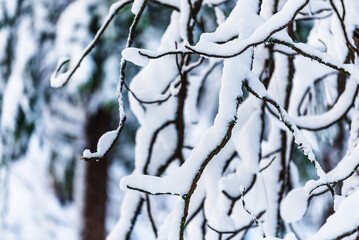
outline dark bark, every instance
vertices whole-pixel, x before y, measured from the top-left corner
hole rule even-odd
[[[84,198],[83,219],[82,240],[100,240],[105,239],[106,234],[105,223],[106,215],[107,189],[107,176],[108,160],[105,158],[100,161],[90,161],[86,162],[85,189]],[[98,139],[106,132],[110,130],[110,125],[111,115],[107,112],[103,110],[100,110],[89,117],[86,128],[87,144],[91,151],[96,151]]]

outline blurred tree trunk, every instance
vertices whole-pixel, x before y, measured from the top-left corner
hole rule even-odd
[[[105,158],[100,161],[92,161],[86,162],[85,190],[84,197],[83,222],[82,240],[100,240],[105,239],[106,233],[105,225],[106,213],[107,191],[107,174],[108,162]],[[95,152],[98,140],[104,132],[109,130],[111,115],[107,112],[101,109],[89,116],[86,129],[87,141],[88,148]]]

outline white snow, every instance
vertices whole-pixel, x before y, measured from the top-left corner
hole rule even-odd
[[[133,48],[129,47],[131,48],[125,48],[122,52],[122,57],[128,61],[129,61],[139,66],[144,66],[148,64],[149,60],[148,58],[140,54],[141,53],[139,52],[148,54],[148,51],[143,52],[143,50],[139,50],[138,48]]]
[[[127,232],[132,225],[131,221],[139,203],[141,199],[141,194],[137,192],[127,192],[122,202],[121,213],[120,211],[121,217],[120,219],[107,237],[106,240],[125,240],[125,236]]]
[[[309,197],[304,187],[297,187],[299,188],[292,189],[284,199],[281,203],[280,208],[281,217],[288,223],[293,223],[298,221],[302,219],[307,210],[308,206],[308,197]]]
[[[145,0],[134,0],[131,10],[132,13],[136,15],[139,14],[140,10],[143,6],[145,4]]]
[[[59,59],[57,65],[55,72],[51,75],[50,81],[51,87],[58,88],[64,85],[68,78],[70,74],[70,72],[61,73],[60,71],[63,66],[70,61],[70,59],[65,57],[63,57]]]
[[[253,11],[246,11],[242,19],[247,22],[248,22],[247,16],[250,16],[251,25],[245,24],[239,25],[242,27],[246,27],[251,26],[255,31],[251,35],[246,38],[242,37],[226,43],[219,45],[208,41],[208,39],[201,39],[195,46],[191,48],[195,50],[195,51],[202,52],[209,55],[215,55],[219,56],[226,57],[232,56],[241,52],[249,46],[260,43],[267,39],[271,36],[277,31],[283,28],[294,16],[297,10],[303,8],[310,0],[288,0],[281,11],[271,17],[271,18],[264,22],[261,18],[253,13]],[[237,6],[242,6],[241,3],[246,4],[248,3],[240,1]],[[254,7],[257,1],[251,1]],[[230,24],[225,30],[231,31],[229,28]],[[241,12],[241,9],[237,10]]]
[[[259,162],[261,146],[260,147],[261,124],[261,120],[260,109],[251,115],[248,120],[242,128],[238,133],[233,135],[232,140],[233,138],[234,145],[238,153],[242,159],[245,166],[246,170],[251,173],[257,173],[259,170],[259,165],[258,167]]]
[[[118,130],[113,130],[103,134],[100,138],[97,145],[97,151],[93,153],[91,153],[89,149],[84,150],[83,155],[83,159],[89,159],[94,158],[98,159],[103,157],[109,150],[110,148],[114,143],[114,142],[118,136]]]
[[[347,233],[352,232],[358,228],[359,224],[359,208],[358,204],[359,198],[359,191],[358,188],[355,192],[342,201],[340,205],[334,214],[329,217],[324,225],[312,236],[307,240],[330,239],[335,239]]]
[[[188,28],[191,18],[190,12],[191,10],[190,1],[186,0],[178,0],[180,3],[180,12],[181,12],[180,16],[179,27],[180,35],[184,42],[188,42],[188,34],[189,28]]]

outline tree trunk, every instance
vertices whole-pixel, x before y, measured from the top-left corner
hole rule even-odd
[[[107,173],[108,163],[106,159],[102,159],[101,161],[92,161],[86,162],[85,191],[84,198],[83,223],[82,240],[100,240],[105,239],[106,235],[105,223],[106,215],[107,191]],[[94,114],[89,116],[86,129],[87,140],[87,144],[91,151],[96,151],[98,140],[104,132],[109,130],[111,116],[108,113],[101,109]]]

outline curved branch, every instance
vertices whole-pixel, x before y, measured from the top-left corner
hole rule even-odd
[[[206,42],[205,43],[199,42],[195,47],[186,45],[185,47],[192,52],[204,56],[208,57],[221,58],[231,58],[237,56],[241,54],[250,48],[264,43],[268,41],[275,33],[279,32],[284,29],[293,22],[297,14],[308,4],[309,0],[305,0],[300,1],[296,0],[297,2],[293,0],[286,3],[282,10],[273,16],[263,24],[258,27],[249,37],[243,40],[236,39],[231,42],[220,45],[214,43]],[[211,51],[208,48],[213,49],[217,48],[217,50]],[[275,26],[275,29],[272,27]]]
[[[270,167],[272,163],[273,163],[276,158],[277,157],[273,157],[269,163],[265,166],[260,169],[260,173],[261,172],[265,171],[268,167]],[[281,148],[280,150],[277,152],[280,152]]]
[[[322,114],[315,115],[295,116],[290,116],[292,120],[300,130],[301,129],[312,131],[317,131],[325,129],[331,126],[336,123],[342,119],[344,119],[347,114],[354,104],[355,98],[359,90],[359,86],[356,81],[357,80],[350,78],[347,83],[345,90],[339,98],[337,102],[331,109],[326,112]],[[279,118],[278,114],[273,111],[272,108],[267,105],[267,108],[271,114],[277,118]]]
[[[294,117],[292,119],[298,127],[298,128],[307,130],[316,131],[321,130],[327,128],[331,126],[346,116],[349,111],[352,107],[354,103],[359,87],[356,80],[352,78],[350,78],[347,83],[344,91],[340,97],[335,105],[328,111],[322,114],[314,115],[309,115]]]
[[[337,184],[344,181],[349,178],[355,173],[356,173],[358,168],[359,168],[359,164],[358,164],[351,170],[350,170],[348,174],[340,178],[333,181],[329,181],[328,183],[319,183],[312,187],[308,192],[308,194],[312,194],[315,190],[321,187],[331,185],[333,187]]]
[[[110,151],[117,141],[119,137],[123,127],[126,120],[126,116],[123,105],[122,94],[122,90],[124,82],[125,75],[126,61],[121,58],[120,80],[117,87],[117,97],[119,105],[119,125],[117,129],[106,133],[100,138],[98,143],[97,152],[91,153],[87,148],[83,153],[82,159],[87,160],[97,160],[101,159]],[[124,0],[116,3],[111,6],[110,13],[111,13],[104,25],[100,29],[96,35],[95,40],[93,45],[90,44],[88,48],[88,54],[107,27],[119,10],[129,3]],[[147,1],[145,1],[141,7],[140,11],[135,17],[130,28],[129,33],[127,40],[126,46],[131,46],[134,38],[135,30],[145,8]],[[71,75],[76,71],[77,67],[72,71],[70,71]],[[85,56],[85,54],[78,64],[78,67],[82,60]],[[68,77],[65,83],[70,79]],[[103,139],[103,143],[101,143],[101,139]],[[65,76],[67,73],[66,74],[61,76]]]
[[[147,157],[146,162],[143,169],[143,173],[147,175],[148,173],[148,166],[149,166],[152,154],[153,148],[159,133],[167,127],[171,125],[171,124],[175,124],[175,123],[174,119],[173,121],[167,121],[161,125],[158,129],[156,129],[151,139],[150,145],[148,150],[148,154]]]
[[[170,97],[173,95],[170,93],[165,94],[167,95],[162,96],[162,98],[161,99],[149,100],[144,100],[139,98],[126,83],[125,81],[124,84],[125,87],[128,91],[134,98],[137,101],[141,104],[160,104],[165,102],[170,99]],[[144,106],[143,108],[145,109]]]
[[[187,54],[191,53],[190,52],[181,50],[173,50],[161,52],[161,53],[146,51],[143,50],[142,53],[140,50],[138,51],[139,55],[146,57],[149,59],[156,59],[169,55]]]
[[[315,79],[311,85],[312,86],[308,86],[301,98],[301,100],[299,102],[297,109],[297,115],[300,116],[302,115],[300,109],[301,109],[305,99],[306,99],[306,96],[310,93],[310,89],[314,86],[320,82],[324,80],[328,77],[332,75],[338,74],[335,72],[329,72],[320,77]]]
[[[342,2],[343,12],[343,16],[340,16],[339,12],[333,1],[334,0],[329,0],[330,3],[334,11],[337,16],[341,26],[348,50],[349,52],[352,51],[358,52],[358,49],[354,46],[352,45],[350,41],[347,33],[346,28],[344,21],[345,15],[345,8],[343,0]]]
[[[86,56],[90,53],[97,43],[109,25],[120,10],[124,7],[132,2],[134,0],[121,0],[111,5],[109,13],[103,24],[97,32],[94,38],[87,46],[83,51],[76,63],[71,69],[64,73],[60,73],[63,66],[70,61],[68,58],[64,59],[64,58],[59,59],[57,67],[55,71],[52,75],[50,81],[52,87],[58,88],[63,86],[69,81],[72,76],[80,66],[81,63]]]
[[[108,153],[113,147],[117,141],[120,135],[126,120],[126,116],[123,116],[120,120],[119,127],[115,130],[109,131],[102,135],[98,141],[97,147],[97,151],[93,153],[91,153],[89,149],[84,150],[83,152],[83,156],[81,159],[86,161],[93,160],[99,160],[105,157]]]
[[[229,231],[218,230],[208,224],[207,225],[209,228],[217,233],[222,234],[235,234],[230,237],[226,239],[230,239],[233,238],[236,234],[240,233],[240,232],[250,228],[254,223],[251,221],[249,224],[239,228],[237,230]],[[266,211],[261,211],[261,212],[257,214],[256,218],[259,219],[265,212]]]
[[[272,38],[268,40],[268,42],[273,43],[284,45],[292,49],[303,56],[309,58],[329,67],[344,73],[347,75],[351,75],[358,76],[358,70],[354,71],[353,72],[353,68],[348,68],[347,65],[344,65],[337,62],[328,55],[319,51],[319,50],[302,43],[295,43],[291,41],[274,38]]]

